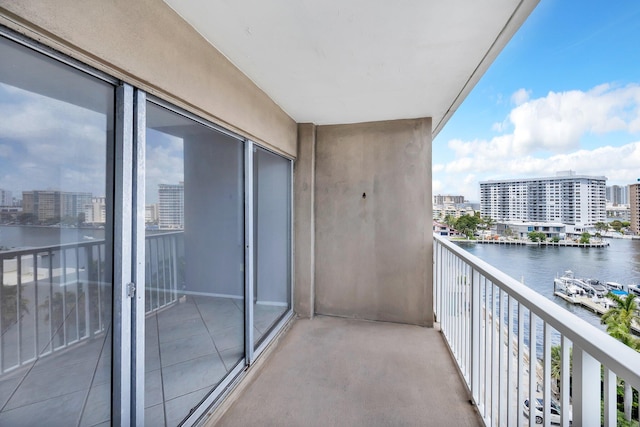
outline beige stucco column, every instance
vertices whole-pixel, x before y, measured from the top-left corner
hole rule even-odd
[[[314,273],[315,313],[432,326],[433,322],[432,295],[431,137],[431,118],[342,125],[320,126],[316,127],[315,180],[315,268]],[[299,150],[300,160],[305,154]]]
[[[313,317],[315,306],[314,300],[315,294],[314,276],[315,248],[315,222],[314,213],[316,133],[315,124],[298,124],[298,157],[294,164],[294,249],[295,274],[294,310],[298,316],[308,318]]]

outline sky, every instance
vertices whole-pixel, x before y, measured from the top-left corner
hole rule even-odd
[[[606,176],[608,185],[626,185],[634,183],[640,178],[640,0],[584,0],[578,1],[556,0],[542,0],[504,49],[433,142],[433,194],[463,195],[472,202],[479,202],[479,182],[487,180],[555,176],[558,171],[572,170],[581,175]]]

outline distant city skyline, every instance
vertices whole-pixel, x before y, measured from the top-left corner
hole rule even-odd
[[[631,185],[640,177],[640,75],[637,68],[640,58],[637,42],[640,38],[640,3],[628,0],[611,3],[589,0],[582,2],[566,2],[551,0],[540,3],[433,142],[433,194],[463,194],[471,201],[479,201],[480,181],[492,179],[513,179],[555,175],[556,171],[573,170],[582,175],[602,175],[608,178],[607,185]]]

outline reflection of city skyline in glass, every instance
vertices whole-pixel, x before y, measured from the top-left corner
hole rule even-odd
[[[1,346],[0,381],[5,385],[0,392],[3,406],[0,410],[0,425],[39,425],[44,420],[72,420],[79,425],[109,424],[111,398],[113,242],[111,230],[112,210],[111,201],[106,199],[112,187],[106,183],[112,179],[114,140],[115,86],[0,37],[0,188],[0,302]],[[67,381],[73,371],[73,382]]]

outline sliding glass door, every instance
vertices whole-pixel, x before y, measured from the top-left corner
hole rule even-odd
[[[145,286],[147,313],[145,324],[146,345],[145,370],[146,379],[145,404],[145,423],[150,426],[175,425],[185,418],[244,357],[244,239],[243,142],[149,101],[146,109],[147,127],[146,134],[145,187],[146,234],[145,243],[146,282]]]
[[[111,418],[113,228],[114,132],[115,86],[0,36],[0,396],[0,425],[109,425]]]
[[[207,121],[156,98],[146,100],[146,93],[0,27],[0,425],[132,425],[169,426],[193,424],[261,351],[291,310],[291,161]]]
[[[254,256],[253,319],[254,344],[258,345],[282,316],[291,309],[291,256],[290,251],[291,209],[290,205],[291,195],[291,161],[264,149],[256,147],[253,154],[253,196]]]

